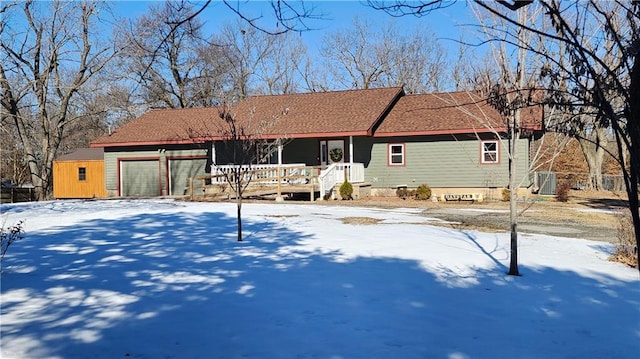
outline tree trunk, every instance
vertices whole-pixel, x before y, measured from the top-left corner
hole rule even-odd
[[[237,242],[243,242],[242,233],[242,218],[241,214],[242,200],[242,186],[241,175],[237,173],[236,178],[236,193],[237,215]]]
[[[518,184],[516,180],[516,163],[517,134],[516,119],[520,111],[517,110],[513,120],[514,122],[509,131],[509,160],[508,164],[509,178],[510,202],[510,263],[508,275],[519,276],[518,261],[518,221],[517,206]]]
[[[241,212],[242,202],[241,197],[238,197],[236,201],[237,203],[237,239],[238,243],[243,241],[242,234],[242,219]]]
[[[630,139],[629,158],[630,156],[630,166],[629,181],[625,180],[629,203],[629,207],[633,220],[636,243],[636,254],[638,262],[638,271],[640,271],[640,220],[638,190],[638,179],[640,168],[640,62],[640,54],[637,53],[634,57],[634,61],[630,77],[629,98],[630,96],[629,107],[629,119],[627,122],[628,135]]]
[[[589,170],[589,180],[587,184],[587,189],[599,191],[604,190],[603,183],[602,168],[604,160],[605,150],[607,143],[605,128],[598,127],[593,130],[591,135],[587,137],[587,135],[579,136],[577,139],[588,166]]]

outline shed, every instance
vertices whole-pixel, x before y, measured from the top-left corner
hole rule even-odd
[[[70,153],[59,157],[53,164],[53,194],[55,199],[86,198],[102,198],[106,197],[105,177],[104,168],[104,153],[103,148],[82,148]]]

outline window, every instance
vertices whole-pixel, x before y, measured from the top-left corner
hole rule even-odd
[[[388,166],[405,166],[405,144],[389,144],[388,149]]]
[[[481,163],[488,164],[499,163],[499,145],[498,141],[483,141],[481,147],[482,145]]]
[[[270,143],[264,143],[258,145],[258,164],[278,164],[278,147],[276,142],[272,142]]]
[[[328,150],[327,141],[321,141],[320,144],[320,163],[322,164],[326,164],[327,162],[328,154]]]
[[[86,168],[84,167],[79,167],[78,170],[78,180],[81,181],[85,181],[86,179]]]

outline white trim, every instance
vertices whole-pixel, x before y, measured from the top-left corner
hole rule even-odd
[[[496,164],[500,163],[500,154],[499,147],[500,149],[500,144],[498,140],[484,140],[486,141],[481,141],[481,155],[480,159],[482,164]],[[495,160],[491,161],[487,161],[485,155],[490,154],[495,152]],[[485,148],[485,144],[490,144],[488,143],[493,143],[495,146],[495,150],[488,150]]]
[[[406,162],[406,147],[404,143],[389,143],[387,147],[388,155],[388,160],[387,165],[390,166],[404,166]],[[392,148],[395,147],[400,147],[402,152],[398,153],[393,153]],[[395,157],[400,156],[401,158],[401,163],[393,162],[394,155]]]

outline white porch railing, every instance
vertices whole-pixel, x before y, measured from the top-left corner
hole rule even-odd
[[[361,163],[333,163],[321,172],[318,179],[320,186],[320,195],[323,196],[329,193],[336,185],[344,182],[345,178],[352,183],[360,183],[364,182],[364,165]]]
[[[277,184],[277,178],[284,178],[290,176],[301,175],[303,174],[298,172],[307,165],[303,164],[284,164],[280,165],[274,164],[260,164],[256,165],[251,165],[251,169],[252,181],[267,184]],[[218,165],[212,166],[211,175],[211,184],[220,184],[226,182],[224,175],[230,172],[230,171],[239,167],[238,165]],[[282,170],[279,177],[278,175],[278,169]]]
[[[280,165],[274,164],[264,165],[252,165],[250,173],[252,182],[264,184],[278,184],[278,179],[293,184],[305,184],[307,180],[304,178],[312,175],[313,169],[303,164],[284,164]],[[324,196],[329,193],[336,185],[343,183],[346,179],[352,183],[360,183],[364,182],[364,165],[361,163],[334,163],[322,170],[318,177],[318,181],[320,188],[320,195]],[[211,177],[211,184],[222,184],[226,182],[224,176],[233,170],[238,168],[238,165],[220,165],[216,166],[212,166]],[[280,169],[280,175],[277,174]]]

